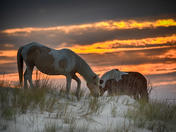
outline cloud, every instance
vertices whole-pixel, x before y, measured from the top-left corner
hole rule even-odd
[[[103,42],[107,42],[114,41],[114,43],[112,47],[114,48],[118,45],[117,44],[123,42],[121,41],[126,41],[131,40],[129,41],[137,40],[133,43],[139,43],[139,41],[144,41],[145,38],[154,39],[158,37],[169,38],[169,36],[173,36],[176,32],[176,26],[172,26],[176,23],[173,19],[161,20],[159,19],[154,21],[155,26],[158,23],[159,26],[155,28],[153,26],[149,27],[145,25],[149,25],[146,23],[152,23],[152,21],[146,21],[142,22],[134,20],[127,20],[127,27],[122,27],[118,29],[119,26],[113,23],[122,23],[119,21],[105,21],[93,23],[76,25],[63,26],[49,27],[38,28],[34,27],[21,28],[11,29],[4,30],[0,32],[0,45],[2,46],[2,50],[9,49],[11,48],[10,47],[4,46],[8,44],[13,45],[15,46],[10,49],[17,49],[22,45],[24,45],[35,41],[45,45],[49,45],[53,47],[54,48],[63,48],[61,44],[65,43],[65,47],[72,47],[75,45],[90,45],[99,42],[100,46],[101,44],[102,46]],[[144,25],[144,28],[141,29],[141,25]],[[125,43],[121,44],[125,47]],[[131,21],[136,21],[134,22],[129,22]],[[145,44],[148,42],[144,42]]]
[[[16,73],[17,71],[17,66],[16,62],[11,62],[13,63],[8,63],[0,64],[0,74],[4,74],[4,72],[7,74],[12,73]]]
[[[58,30],[63,31],[67,33],[72,32],[82,31],[90,29],[98,30],[97,29],[105,30],[109,31],[119,29],[141,29],[150,28],[165,27],[176,26],[176,21],[173,19],[158,19],[160,20],[152,21],[145,21],[139,22],[135,20],[121,21],[113,21],[113,20],[97,22],[96,23],[92,23],[77,25],[62,26],[52,27],[45,27],[47,28],[37,27],[39,28],[33,27],[19,28],[9,29],[3,30],[2,33],[14,34],[18,33],[22,33],[24,32],[29,33],[33,31],[47,31]]]
[[[176,40],[176,36],[174,33],[174,35],[166,37],[147,38],[140,39],[122,40],[116,40],[101,42],[94,43],[90,45],[86,45],[80,46],[81,45],[76,45],[72,47],[70,48],[77,53],[99,53],[114,52],[121,51],[136,50],[143,50],[157,48],[163,48],[160,46],[167,47],[174,47],[175,45]]]
[[[161,82],[165,82],[166,84],[166,81],[168,85],[170,83],[171,85],[170,81],[171,82],[176,80],[174,79],[176,75],[176,72],[169,72],[171,73],[158,74],[146,75],[147,78],[153,82],[157,83],[156,84]]]
[[[165,47],[165,46],[169,47],[172,46],[170,47],[176,46],[176,42],[171,43],[169,42],[161,44],[147,44],[143,43],[143,45],[136,45],[135,41],[134,43],[130,44],[132,45],[123,44],[119,43],[113,44],[112,48],[146,48],[150,47],[148,48],[153,47]]]
[[[132,65],[149,64],[153,64],[162,63],[163,65],[168,63],[173,64],[171,63],[175,64],[176,56],[176,55],[173,54],[176,52],[176,47],[169,47],[165,48],[159,48],[142,50],[124,51],[115,52],[99,54],[95,53],[84,54],[80,54],[85,60],[91,64],[91,66],[112,66],[121,65],[123,61],[123,65]],[[175,55],[173,56],[167,57],[169,56],[167,55]]]
[[[161,15],[167,13],[176,13],[174,5],[174,2],[168,1],[149,1],[135,2],[127,1],[129,2],[123,1],[108,1],[102,0],[101,2],[97,1],[82,1],[78,0],[74,1],[57,1],[53,0],[49,1],[33,1],[35,0],[25,1],[20,0],[18,1],[9,0],[7,1],[0,1],[0,16],[1,20],[0,29],[6,29],[20,27],[44,27],[60,25],[68,25],[82,23],[87,23],[100,21],[105,20],[123,19],[126,18],[149,16],[154,16]],[[39,12],[39,10],[43,10],[46,12]]]

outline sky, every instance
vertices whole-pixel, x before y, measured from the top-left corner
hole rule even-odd
[[[154,0],[141,1],[133,0],[62,0],[20,0],[16,1],[12,0],[0,0],[0,74],[1,78],[5,74],[6,79],[16,78],[18,81],[17,73],[16,54],[19,47],[33,42],[37,42],[55,49],[69,48],[81,56],[91,67],[95,73],[103,75],[102,74],[114,68],[124,71],[134,71],[142,73],[154,87],[156,87],[158,94],[167,97],[176,97],[176,14],[175,2],[172,0]]]

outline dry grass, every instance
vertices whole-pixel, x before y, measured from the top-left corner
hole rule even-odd
[[[95,98],[90,95],[84,97],[85,93],[85,89],[81,91],[81,106],[77,105],[77,101],[74,100],[75,92],[71,93],[72,99],[70,100],[65,99],[65,95],[66,91],[64,86],[62,84],[58,87],[53,86],[48,77],[43,79],[38,76],[38,80],[34,83],[37,88],[33,90],[29,89],[9,88],[0,88],[0,130],[6,130],[9,126],[9,121],[16,123],[16,118],[27,113],[34,113],[36,112],[41,114],[48,113],[47,118],[60,120],[61,121],[60,125],[55,122],[45,123],[43,132],[70,131],[68,132],[76,131],[80,132],[85,131],[85,132],[90,131],[90,124],[85,124],[79,127],[78,120],[78,116],[85,119],[91,119],[92,116],[99,116],[103,111],[105,106],[111,101],[110,115],[115,118],[118,116],[117,110],[119,101],[119,98],[115,98],[117,99],[107,97]],[[124,114],[124,118],[128,119],[130,123],[129,124],[125,124],[119,127],[118,125],[114,128],[110,127],[105,129],[99,130],[94,130],[97,131],[114,132],[133,131],[132,127],[134,127],[151,130],[152,131],[168,131],[172,132],[176,131],[175,123],[176,121],[176,105],[169,103],[165,101],[151,101],[148,103],[142,100],[140,100],[132,106],[129,103],[129,100],[121,100],[121,103],[127,106],[130,106]],[[0,82],[0,86],[6,86],[3,84],[9,84],[2,80]],[[30,118],[33,123],[32,127],[36,123],[31,116]],[[153,88],[150,84],[149,91]],[[37,117],[34,120],[38,120]],[[63,126],[66,124],[66,127]]]
[[[133,109],[129,108],[127,112],[126,114],[125,112],[125,117],[129,119],[133,125],[134,125],[140,128],[144,128],[149,129],[149,130],[159,132],[157,131],[163,132],[167,131],[172,132],[176,131],[176,125],[175,127],[176,119],[176,104],[171,103],[163,101],[158,101],[156,100],[148,102],[150,103],[145,103],[147,102],[141,100],[140,102],[139,100],[139,104],[136,109]]]

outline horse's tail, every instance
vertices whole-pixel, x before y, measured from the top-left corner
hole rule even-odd
[[[21,52],[23,48],[23,46],[22,46],[18,49],[17,56],[17,60],[18,70],[19,76],[20,86],[22,86],[23,82],[22,83],[23,77],[23,59],[21,53]]]

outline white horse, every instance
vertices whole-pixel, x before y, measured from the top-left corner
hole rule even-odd
[[[20,85],[22,85],[23,75],[23,59],[27,67],[25,72],[24,75],[24,88],[27,88],[27,79],[32,89],[34,86],[32,82],[32,74],[34,66],[36,66],[40,72],[50,75],[65,75],[66,77],[67,84],[66,85],[67,93],[67,98],[70,98],[70,93],[71,79],[74,79],[77,83],[77,87],[76,94],[75,94],[78,100],[79,100],[79,96],[81,81],[76,75],[75,73],[77,72],[86,80],[87,84],[87,86],[94,96],[98,96],[100,91],[99,90],[99,79],[98,75],[95,74],[90,67],[82,58],[72,51],[68,49],[56,50],[53,49],[40,44],[35,42],[22,46],[18,49],[17,58],[18,69],[19,75]]]
[[[128,73],[117,70],[119,69],[114,69],[112,70],[111,70],[102,75],[102,77],[100,79],[100,86],[103,88],[105,88],[105,84],[107,80],[111,79],[115,79],[117,82],[123,78],[120,76],[124,75],[128,75]]]

